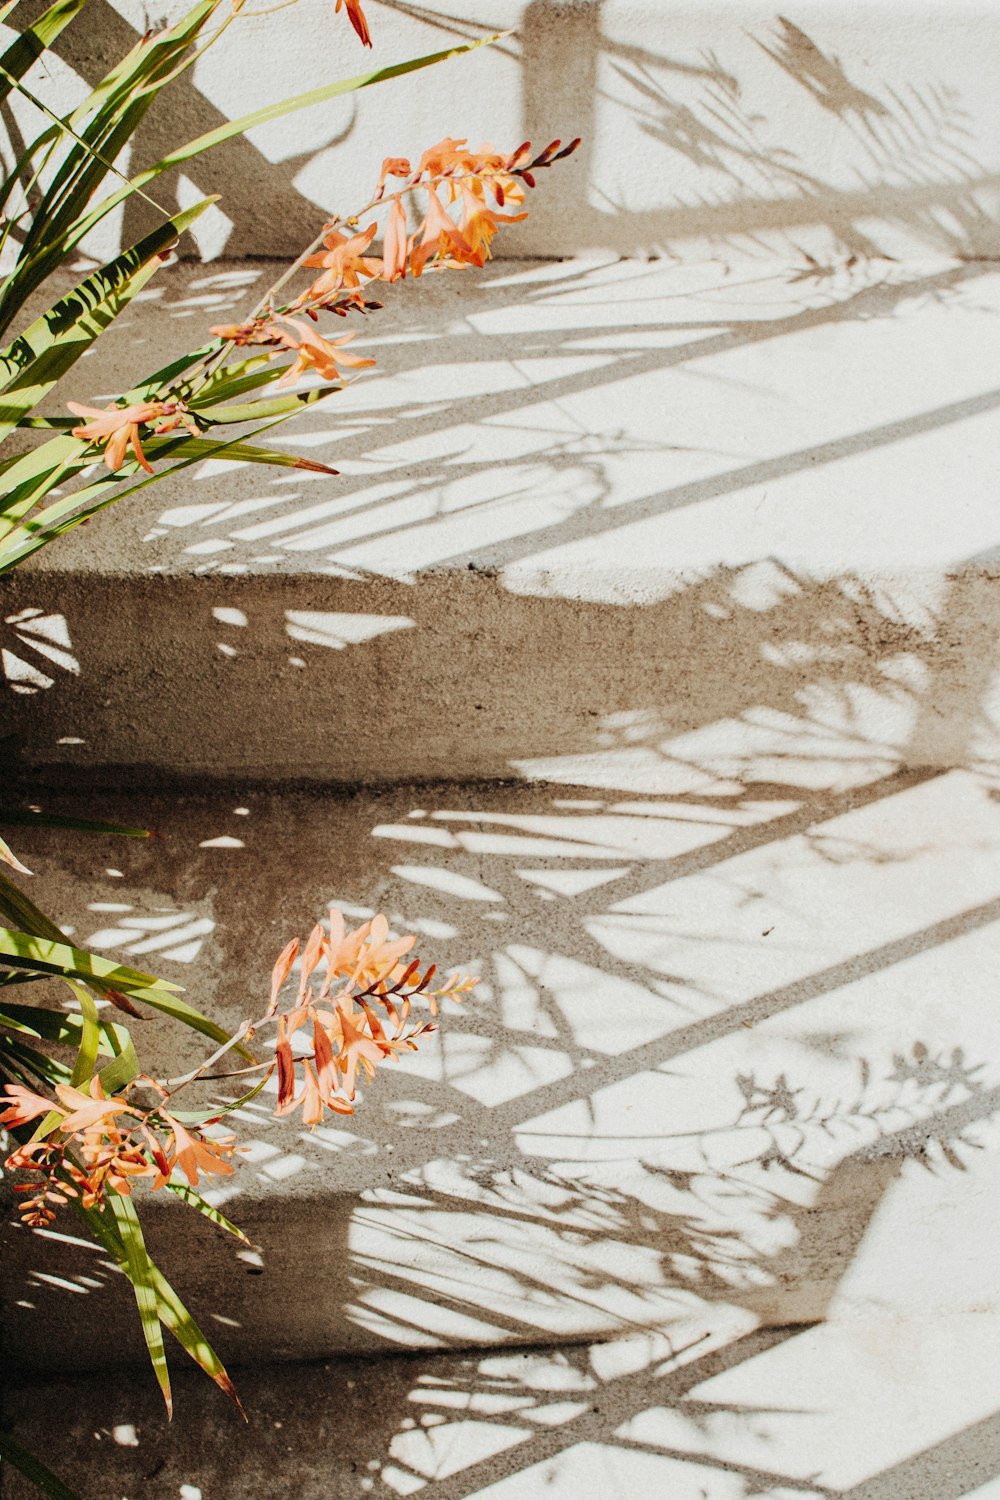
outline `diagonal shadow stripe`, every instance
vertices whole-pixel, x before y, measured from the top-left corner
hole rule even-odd
[[[758,995],[745,1002],[671,1032],[661,1038],[613,1058],[586,1075],[588,1093],[664,1063],[732,1033],[738,1027],[755,1024],[980,929],[1000,920],[1000,896],[993,900],[957,914],[885,944],[862,952],[793,982]],[[531,1139],[519,1126],[537,1112],[548,1111],[578,1098],[579,1082],[571,1076],[540,1088],[488,1113],[494,1128],[518,1129],[519,1142]]]
[[[293,184],[296,174],[310,157],[336,140],[318,141],[303,155],[273,162],[242,136],[184,165],[184,172],[204,194],[221,193],[223,210],[233,223],[231,245],[251,245],[254,255],[284,255],[290,241],[309,242],[326,210],[301,193]],[[154,103],[132,140],[132,162],[143,167],[174,150],[180,140],[192,139],[227,123],[229,117],[195,87],[190,71],[173,80],[164,98]],[[133,47],[142,33],[106,0],[90,0],[85,14],[61,33],[50,50],[93,87],[113,64]],[[120,237],[126,245],[148,233],[160,220],[135,194],[127,203]],[[169,173],[151,190],[166,204],[177,198],[177,173]],[[44,8],[44,0],[21,6],[8,24],[29,25]],[[351,126],[334,139],[344,140]]]
[[[883,424],[674,487],[597,512],[577,514],[572,532],[561,522],[489,548],[490,565],[504,567],[583,534],[593,537],[679,509],[698,504],[890,446],[1000,409],[1000,387],[970,397]],[[437,566],[468,566],[480,557],[479,551],[467,551],[442,560]]]

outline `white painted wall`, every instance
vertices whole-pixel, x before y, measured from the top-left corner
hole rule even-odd
[[[854,255],[991,257],[1000,253],[1000,117],[996,105],[1000,36],[995,5],[796,0],[784,18],[749,0],[458,0],[432,6],[368,0],[375,50],[366,53],[330,0],[301,0],[270,15],[241,15],[138,134],[134,159],[153,160],[168,146],[272,100],[507,26],[517,32],[489,50],[264,127],[195,166],[161,194],[184,203],[207,191],[223,193],[222,211],[199,232],[203,257],[294,254],[324,214],[362,202],[384,154],[416,153],[446,132],[513,146],[523,138],[584,135],[585,149],[543,184],[532,219],[507,236],[508,254],[562,256],[595,249],[701,258],[735,248],[782,255],[803,248],[822,262]],[[184,0],[98,0],[56,45],[62,64],[34,82],[50,101],[63,107],[147,26],[184,12]],[[142,209],[129,210],[128,231],[142,223]]]

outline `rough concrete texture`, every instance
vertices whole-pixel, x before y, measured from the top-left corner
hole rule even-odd
[[[998,418],[1000,277],[993,267],[952,263],[783,268],[740,259],[693,268],[629,262],[544,264],[399,288],[358,340],[380,367],[279,434],[278,443],[338,466],[341,478],[225,463],[187,472],[108,512],[2,582],[3,668],[11,688],[5,717],[28,765],[64,771],[104,764],[110,777],[211,774],[348,782],[547,774],[548,760],[620,747],[623,758],[661,776],[664,745],[695,746],[706,727],[728,722],[737,760],[761,715],[882,746],[887,764],[991,764],[998,748],[995,452]],[[74,394],[90,401],[120,385],[123,346],[131,379],[240,310],[269,273],[249,266],[208,271],[175,268],[126,319],[121,341],[77,367]]]
[[[303,91],[513,26],[515,33],[487,50],[257,128],[157,184],[159,202],[188,205],[213,192],[222,204],[201,222],[191,253],[204,256],[295,255],[333,211],[346,214],[366,203],[382,157],[419,153],[446,133],[513,148],[521,141],[584,136],[584,153],[545,183],[536,217],[516,230],[501,253],[565,256],[594,248],[629,255],[654,251],[700,260],[735,242],[784,257],[804,245],[824,262],[839,254],[996,256],[1000,251],[997,223],[1000,142],[994,94],[1000,51],[994,5],[957,0],[944,7],[904,0],[802,0],[783,16],[756,0],[694,5],[683,0],[467,0],[462,6],[368,2],[375,49],[367,54],[328,0],[300,0],[294,8],[256,16],[245,13],[148,116],[134,140],[142,166],[232,118]],[[73,105],[149,26],[187,11],[187,0],[119,0],[88,12],[55,43],[59,65],[32,77],[48,103],[60,109]],[[152,210],[133,199],[123,227],[130,238],[150,225]],[[23,0],[11,21],[30,15],[44,0]],[[34,127],[30,109],[16,106],[22,128]],[[91,248],[109,251],[120,225]]]
[[[263,1248],[265,1281],[245,1273],[236,1249],[182,1211],[157,1212],[152,1236],[197,1306],[220,1315],[219,1342],[235,1358],[291,1358],[365,1347],[573,1338],[688,1319],[693,1303],[733,1302],[771,1324],[820,1319],[835,1295],[859,1313],[878,1301],[865,1287],[863,1240],[877,1214],[921,1226],[926,1240],[962,1232],[966,1273],[937,1288],[909,1231],[892,1253],[899,1279],[910,1247],[916,1290],[949,1311],[968,1311],[994,1296],[990,1249],[972,1233],[976,1215],[993,1212],[996,1172],[984,1147],[997,1101],[994,986],[1000,810],[992,780],[965,772],[882,772],[833,741],[799,773],[779,725],[756,773],[734,778],[702,765],[686,791],[615,789],[615,771],[595,785],[397,789],[347,796],[244,793],[174,802],[105,797],[93,811],[150,820],[164,840],[55,852],[54,834],[21,841],[41,874],[32,891],[89,946],[193,985],[192,997],[230,1026],[253,1013],[277,950],[332,900],[356,910],[382,909],[446,967],[468,962],[487,982],[465,1009],[450,1008],[441,1039],[373,1088],[353,1131],[273,1123],[267,1103],[246,1107],[251,1161],[218,1198]],[[6,1352],[68,1366],[115,1360],[121,1289],[101,1268],[78,1296],[79,1247],[19,1231],[7,1247]],[[140,1029],[155,1065],[173,1073],[200,1055],[192,1038],[152,1021]],[[274,1294],[307,1265],[310,1291],[292,1299]],[[73,1297],[73,1331],[57,1328],[68,1295]],[[62,1279],[52,1291],[36,1281],[38,1269]]]
[[[244,1372],[240,1387],[251,1411],[249,1430],[219,1394],[185,1380],[179,1383],[177,1415],[169,1427],[153,1394],[125,1375],[23,1388],[8,1409],[63,1475],[81,1475],[86,1496],[102,1500],[215,1500],[240,1496],[394,1500],[419,1491],[436,1500],[605,1500],[623,1491],[642,1500],[739,1500],[756,1495],[778,1500],[996,1500],[998,1468],[996,1322],[986,1318],[924,1318],[901,1327],[891,1314],[860,1327],[838,1321],[744,1334],[734,1327],[693,1335],[686,1351],[657,1334],[625,1336],[601,1343],[514,1353],[421,1354],[369,1362],[330,1362]],[[3,1500],[33,1500],[36,1493],[10,1474],[3,1483]],[[65,1407],[65,1428],[57,1434],[49,1417],[53,1399]]]
[[[168,1430],[140,1370],[114,1376],[112,1367],[141,1362],[128,1289],[67,1222],[64,1236],[5,1231],[4,1359],[29,1368],[6,1394],[6,1419],[68,1476],[81,1461],[83,1497],[404,1494],[425,1486],[438,1499],[580,1494],[600,1500],[626,1481],[638,1495],[925,1500],[997,1493],[998,1196],[996,923],[1000,910],[1000,784],[981,772],[891,771],[828,731],[805,753],[772,721],[767,746],[740,772],[691,755],[688,790],[638,789],[610,751],[601,774],[509,788],[426,787],[359,794],[232,792],[209,797],[54,799],[45,805],[150,821],[165,837],[143,844],[35,833],[21,845],[38,874],[31,892],[95,949],[162,972],[231,1024],[252,1011],[276,948],[333,899],[355,912],[381,907],[443,965],[472,964],[485,984],[463,1009],[450,1006],[439,1037],[368,1091],[354,1129],[303,1130],[271,1120],[262,1098],[241,1121],[250,1157],[216,1198],[262,1246],[249,1261],[192,1215],[150,1201],[144,1219],[161,1260],[228,1359],[254,1415],[251,1435],[213,1390],[182,1382],[175,1428]],[[170,1068],[194,1052],[152,1021],[138,1029],[151,1059]],[[61,1433],[50,1420],[54,1396],[69,1417]],[[329,1357],[383,1351],[373,1365]]]
[[[419,933],[425,957],[478,970],[485,983],[430,1044],[368,1090],[354,1128],[307,1131],[271,1119],[267,1094],[244,1111],[245,1162],[215,1196],[261,1247],[249,1257],[176,1205],[143,1204],[151,1244],[239,1378],[251,1432],[207,1383],[178,1374],[178,1421],[168,1430],[146,1373],[127,1286],[68,1221],[51,1235],[4,1224],[3,1421],[93,1500],[227,1500],[252,1495],[604,1500],[620,1491],[679,1499],[1000,1500],[996,934],[1000,832],[996,442],[998,434],[997,28],[991,8],[806,4],[782,20],[756,5],[470,4],[460,17],[371,0],[381,63],[515,19],[521,31],[487,54],[265,130],[197,165],[165,195],[222,190],[225,208],[199,231],[202,254],[289,255],[364,188],[372,161],[452,131],[507,140],[582,132],[588,139],[507,242],[516,255],[577,255],[392,289],[360,341],[380,367],[278,439],[343,471],[337,480],[228,464],[144,492],[2,582],[4,717],[36,804],[153,825],[151,843],[21,834],[34,897],[89,946],[186,984],[192,999],[233,1025],[257,1009],[275,952],[333,902]],[[245,107],[366,63],[326,0],[240,21],[226,67],[204,59],[139,142],[144,157]],[[274,267],[247,260],[169,268],[122,320],[121,339],[79,365],[69,396],[106,397],[247,306]],[[150,18],[124,0],[88,33],[68,28],[48,86],[64,100]],[[149,1064],[173,1071],[198,1055],[191,1038],[151,1019],[136,1030]],[[26,1492],[5,1466],[3,1500]],[[336,64],[314,38],[339,36]]]

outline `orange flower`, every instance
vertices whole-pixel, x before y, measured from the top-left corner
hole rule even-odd
[[[302,1118],[303,1124],[311,1127],[323,1121],[324,1109],[315,1073],[309,1061],[305,1060],[303,1067],[303,1091],[297,1103],[302,1105]]]
[[[113,404],[102,410],[70,401],[67,408],[75,415],[94,419],[72,430],[72,436],[94,444],[102,442],[106,443],[104,462],[109,471],[115,472],[122,467],[129,445],[141,467],[149,473],[154,471],[145,456],[139,439],[139,425],[152,422],[165,414],[167,408],[164,402],[147,402],[123,407]]]
[[[329,935],[317,924],[304,949],[297,993],[291,1008],[279,1014],[275,1050],[277,1077],[277,1115],[285,1116],[302,1107],[304,1124],[319,1124],[325,1109],[346,1115],[353,1114],[359,1068],[371,1076],[382,1062],[393,1060],[400,1052],[417,1050],[418,1039],[435,1028],[431,1020],[405,1029],[413,1001],[420,997],[436,1014],[438,997],[460,998],[476,981],[455,976],[433,992],[429,986],[435,971],[433,964],[420,974],[419,960],[405,961],[416,940],[413,936],[391,937],[386,917],[378,915],[348,933],[342,913],[331,905]],[[294,939],[282,952],[272,974],[271,1015],[275,1014],[279,993],[291,974],[298,945]],[[309,980],[325,961],[326,973],[318,995]],[[312,1046],[300,1038],[298,1055],[294,1049],[297,1034],[309,1026]],[[296,1069],[302,1064],[300,1093]],[[326,1000],[335,991],[329,1009]]]
[[[373,367],[376,361],[344,353],[342,346],[355,337],[352,332],[334,340],[327,340],[308,324],[296,318],[280,318],[279,322],[286,326],[279,330],[282,346],[296,352],[296,359],[276,384],[280,387],[292,385],[310,369],[315,369],[324,379],[335,380],[340,378],[340,366],[355,368]],[[286,333],[285,327],[294,331]]]
[[[383,161],[374,198],[381,199],[388,176],[404,178],[411,174],[411,166],[409,160],[402,158],[385,158]]]
[[[286,1017],[279,1017],[277,1040],[275,1046],[278,1081],[278,1098],[277,1113],[282,1114],[292,1107],[295,1091],[295,1075],[292,1049],[286,1033]]]
[[[62,1107],[67,1113],[59,1128],[65,1134],[73,1134],[91,1129],[99,1122],[109,1120],[113,1122],[116,1116],[122,1113],[137,1114],[125,1098],[118,1096],[109,1097],[105,1095],[99,1076],[95,1074],[90,1081],[88,1093],[84,1093],[71,1085],[56,1085],[55,1091]]]
[[[342,1039],[342,1044],[336,1059],[337,1068],[343,1076],[342,1086],[349,1099],[354,1100],[356,1091],[356,1077],[359,1063],[371,1077],[378,1063],[382,1061],[384,1054],[376,1041],[355,1025],[342,1008],[338,1007],[337,1012]]]
[[[167,433],[182,425],[194,435],[198,435],[197,425],[181,401],[153,401],[122,407],[112,404],[103,410],[72,402],[66,404],[74,415],[91,417],[95,419],[71,430],[73,436],[91,443],[106,442],[104,463],[113,473],[122,467],[129,445],[142,469],[152,474],[153,470],[142,449],[139,434],[139,424],[151,425],[156,436]]]
[[[411,267],[415,278],[421,275],[428,260],[433,257],[439,265],[455,268],[468,264],[483,265],[485,257],[478,252],[474,252],[449,215],[434,192],[430,192],[428,210],[422,226],[422,238],[411,254]]]
[[[389,939],[387,922],[385,916],[379,915],[372,920],[365,937],[365,942],[359,952],[357,963],[349,984],[359,983],[369,987],[381,980],[388,979],[401,957],[412,949],[416,940],[413,935],[397,939]]]
[[[125,1196],[130,1196],[132,1179],[156,1175],[156,1169],[148,1159],[143,1144],[133,1136],[113,1130],[108,1132],[97,1129],[84,1133],[78,1145],[87,1170],[78,1178],[82,1191],[82,1204],[87,1209],[100,1203],[106,1186]]]
[[[321,994],[328,995],[333,977],[341,976],[346,978],[354,973],[362,947],[371,932],[372,922],[367,922],[347,934],[343,914],[331,905],[330,910],[330,936],[328,950],[327,982]]]
[[[504,215],[486,208],[483,202],[467,187],[462,188],[463,214],[461,222],[461,231],[472,250],[487,259],[491,257],[490,244],[500,224],[508,224],[525,219],[528,215],[524,213]]]
[[[460,167],[466,167],[474,161],[474,154],[467,150],[467,140],[463,138],[446,138],[424,151],[420,159],[417,170],[418,175],[426,173],[430,176],[439,176]]]
[[[305,996],[308,980],[321,961],[327,949],[326,938],[322,927],[318,922],[314,927],[307,942],[302,958],[300,980],[297,999],[301,1002]]]
[[[396,195],[392,200],[383,234],[383,278],[390,282],[405,278],[408,258],[412,243],[408,235],[406,214],[400,197]]]
[[[336,0],[335,14],[340,12],[342,5],[346,5],[348,19],[364,46],[371,47],[372,43],[367,23],[359,0]]]
[[[282,951],[272,970],[272,976],[270,1002],[265,1014],[268,1018],[276,1013],[279,992],[286,981],[291,971],[300,946],[298,937],[291,940]]]
[[[15,1126],[27,1123],[36,1118],[49,1112],[53,1107],[50,1101],[20,1085],[7,1083],[4,1096],[0,1096],[0,1105],[5,1103],[9,1106],[0,1116],[0,1125]]]
[[[326,235],[324,241],[327,250],[308,256],[302,263],[307,268],[322,268],[324,272],[298,300],[301,303],[328,296],[344,287],[357,288],[362,286],[361,275],[370,279],[382,273],[382,260],[364,254],[377,233],[377,226],[374,222],[358,235],[347,237],[334,230]]]
[[[226,341],[242,347],[252,344],[272,345],[280,341],[272,327],[265,319],[255,318],[241,324],[210,326],[209,332]]]
[[[211,1175],[231,1175],[234,1169],[230,1159],[235,1147],[235,1136],[213,1139],[201,1136],[197,1131],[189,1131],[175,1118],[164,1111],[159,1111],[168,1124],[171,1138],[167,1147],[167,1172],[161,1170],[152,1187],[162,1187],[170,1174],[176,1167],[186,1176],[191,1186],[196,1188],[199,1184],[199,1171]]]

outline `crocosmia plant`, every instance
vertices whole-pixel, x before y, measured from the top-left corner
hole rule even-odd
[[[379,285],[484,267],[497,234],[526,217],[526,200],[540,172],[572,154],[578,141],[503,149],[444,136],[415,161],[373,152],[372,189],[365,205],[331,205],[328,218],[242,322],[206,328],[198,346],[154,372],[130,370],[123,349],[121,395],[103,404],[62,400],[59,383],[154,276],[185,250],[184,237],[213,199],[174,212],[156,199],[159,178],[266,121],[457,58],[493,37],[338,81],[224,123],[147,164],[125,154],[150,106],[195,60],[256,11],[243,0],[200,0],[178,22],[147,31],[70,112],[52,98],[47,56],[67,26],[100,29],[98,0],[59,0],[22,22],[22,0],[4,0],[0,20],[11,39],[0,57],[0,104],[21,132],[0,163],[0,339],[0,527],[0,575],[117,501],[141,505],[143,488],[198,462],[223,460],[301,468],[335,476],[334,468],[255,441],[305,407],[335,393],[374,364],[354,339],[380,310]],[[47,1228],[59,1214],[76,1214],[131,1282],[153,1368],[170,1408],[163,1329],[226,1391],[236,1394],[218,1357],[146,1248],[137,1207],[145,1192],[170,1192],[226,1232],[242,1235],[202,1194],[203,1180],[233,1173],[241,1146],[225,1120],[252,1096],[270,1088],[278,1115],[298,1114],[306,1127],[355,1110],[358,1082],[427,1039],[442,999],[460,1000],[475,981],[457,974],[440,982],[379,916],[348,933],[338,911],[280,954],[258,1016],[231,1035],[183,999],[174,985],[75,947],[26,893],[28,868],[0,838],[0,1122],[10,1141],[4,1157],[28,1229]],[[52,276],[78,264],[93,231],[134,194],[157,212],[158,226],[79,279],[36,316],[25,313],[28,298],[43,302]],[[165,1080],[144,1070],[132,1032],[149,1007],[210,1038],[214,1049],[194,1072]],[[145,837],[145,830],[0,806],[0,822]],[[361,0],[336,0],[329,17],[331,52],[339,39],[373,45]],[[0,1455],[54,1497],[72,1493],[10,1435],[0,1434]],[[32,1004],[17,988],[56,978],[69,987],[69,1005]]]
[[[316,924],[302,950],[294,938],[276,959],[269,999],[258,1019],[245,1021],[229,1038],[181,1000],[172,987],[110,964],[106,978],[127,988],[102,990],[119,1008],[134,1013],[137,998],[224,1040],[196,1069],[180,1077],[161,1080],[141,1071],[131,1035],[124,1025],[101,1018],[87,983],[71,981],[80,1008],[72,1012],[17,1004],[3,1006],[4,1071],[26,1081],[7,1083],[0,1095],[0,1124],[20,1143],[5,1157],[25,1225],[45,1229],[69,1206],[79,1213],[133,1282],[153,1365],[169,1410],[172,1399],[160,1325],[167,1327],[226,1392],[236,1396],[226,1371],[146,1253],[134,1201],[137,1187],[168,1190],[246,1244],[246,1235],[198,1193],[203,1177],[232,1175],[240,1144],[223,1120],[276,1081],[275,1116],[300,1112],[304,1126],[319,1124],[327,1114],[353,1115],[359,1078],[373,1078],[377,1068],[412,1050],[433,1030],[442,999],[462,1000],[476,979],[456,974],[437,981],[435,967],[410,956],[414,937],[392,938],[383,915],[347,932],[341,912],[331,907],[328,925]],[[61,945],[27,941],[21,943],[25,968],[5,974],[4,984],[30,979]],[[44,1043],[77,1042],[75,1066],[59,1063]],[[197,1093],[237,1084],[235,1096],[197,1108]],[[67,948],[65,961],[86,968],[87,955]],[[254,1061],[250,1045],[267,1050],[262,1061]],[[225,1066],[235,1056],[242,1066]]]

